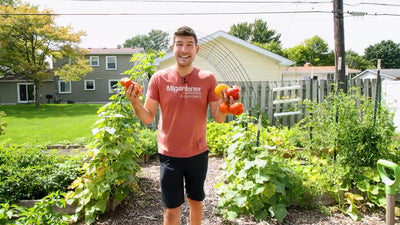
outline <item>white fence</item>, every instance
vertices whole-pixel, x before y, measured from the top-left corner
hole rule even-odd
[[[328,94],[334,90],[334,81],[330,80],[300,80],[298,81],[277,81],[241,82],[238,84],[242,89],[242,101],[247,109],[256,109],[249,112],[251,114],[261,112],[267,117],[271,124],[276,125],[291,126],[306,116],[307,112],[300,106],[299,102],[306,99],[314,100],[318,102],[322,102]],[[352,80],[348,83],[348,87],[357,86],[360,94],[375,99],[376,97],[376,90],[377,84],[376,79],[368,80],[363,80]],[[400,82],[385,82],[382,86],[382,99],[395,101],[398,104],[395,106],[398,111],[399,100]],[[398,126],[399,115],[397,111],[395,124]],[[229,85],[233,85],[233,83],[226,83]]]
[[[396,129],[397,132],[400,132],[400,81],[388,81],[386,80],[382,82],[382,90],[383,94],[382,97],[388,105],[390,109],[394,112],[394,123],[397,128]]]

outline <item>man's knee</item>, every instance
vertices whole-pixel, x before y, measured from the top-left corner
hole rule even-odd
[[[164,213],[164,224],[172,225],[179,224],[180,215],[181,211],[181,206],[174,208],[165,208]]]

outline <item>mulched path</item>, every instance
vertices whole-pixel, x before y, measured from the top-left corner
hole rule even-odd
[[[250,217],[243,217],[234,221],[226,221],[216,214],[216,210],[218,199],[215,186],[218,181],[218,177],[222,174],[221,168],[224,163],[224,159],[220,157],[214,157],[210,156],[209,163],[209,168],[205,186],[206,194],[206,198],[204,201],[204,212],[203,225],[276,225],[280,224],[287,225],[295,225],[306,224],[311,225],[315,224],[328,225],[345,225],[349,224],[364,225],[385,225],[385,212],[381,210],[377,212],[365,212],[361,221],[355,222],[349,217],[339,212],[328,215],[321,212],[315,209],[308,210],[294,206],[288,208],[288,215],[282,224],[273,219],[267,221],[259,222]],[[101,216],[96,224],[99,225],[162,225],[163,211],[160,199],[159,172],[159,166],[158,159],[152,158],[149,163],[141,164],[142,168],[139,178],[140,192],[135,194],[130,194],[113,212],[109,212]],[[182,210],[181,225],[189,225],[188,219],[189,209],[187,203],[184,203]],[[400,223],[396,218],[396,224]]]

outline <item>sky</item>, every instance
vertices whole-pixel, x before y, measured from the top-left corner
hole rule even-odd
[[[75,31],[86,31],[86,36],[82,37],[81,48],[115,48],[134,36],[147,34],[152,29],[165,31],[171,34],[174,30],[183,25],[191,26],[200,38],[221,30],[228,32],[231,26],[245,22],[252,23],[257,19],[261,19],[267,22],[269,29],[275,29],[281,36],[282,48],[290,48],[300,44],[305,40],[317,35],[327,42],[330,50],[334,50],[334,37],[333,4],[331,0],[295,0],[291,1],[251,0],[244,1],[236,0],[178,0],[174,1],[164,0],[153,1],[149,0],[28,0],[27,2],[37,5],[42,9],[46,8],[51,9],[58,14],[64,14],[56,18],[57,25],[64,26],[71,25]],[[400,2],[396,0],[344,0],[344,33],[346,50],[352,50],[363,56],[366,47],[379,43],[383,40],[390,40],[400,44]],[[366,13],[368,15],[352,14],[349,12],[357,12]]]

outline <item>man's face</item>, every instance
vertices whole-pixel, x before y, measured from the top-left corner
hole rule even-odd
[[[174,44],[172,47],[174,54],[176,62],[179,66],[191,66],[199,49],[199,46],[195,44],[195,42],[194,37],[190,36],[177,36],[176,35]]]

